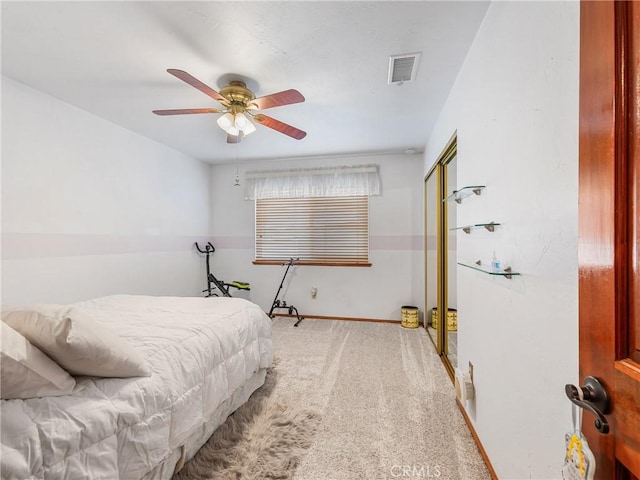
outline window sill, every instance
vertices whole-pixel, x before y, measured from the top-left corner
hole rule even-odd
[[[373,265],[367,261],[367,263],[355,262],[342,262],[320,261],[306,261],[298,260],[293,264],[296,266],[315,266],[348,267],[370,267]],[[254,260],[252,263],[255,265],[283,265],[288,263],[288,259],[284,260]]]

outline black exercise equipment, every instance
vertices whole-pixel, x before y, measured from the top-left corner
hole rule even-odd
[[[206,268],[208,287],[202,291],[207,293],[204,297],[219,296],[214,290],[217,288],[222,294],[225,297],[232,297],[229,291],[229,286],[240,290],[250,290],[250,284],[245,282],[234,281],[231,283],[226,283],[223,281],[216,278],[210,270],[210,254],[215,253],[215,248],[209,241],[205,246],[204,250],[200,248],[197,242],[194,243],[198,251],[206,255]]]
[[[297,327],[304,318],[299,315],[297,308],[292,305],[287,305],[285,300],[282,301],[278,300],[278,297],[282,288],[289,269],[299,258],[293,259],[291,257],[287,263],[281,265],[288,265],[276,294],[271,308],[269,313],[269,317],[274,318],[275,316],[273,313],[274,309],[287,309],[290,316],[294,311],[298,320],[296,322],[293,327]]]

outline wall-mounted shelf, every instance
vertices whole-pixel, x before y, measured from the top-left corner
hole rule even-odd
[[[497,271],[483,266],[481,260],[477,260],[474,264],[470,264],[459,262],[457,264],[489,275],[500,276],[509,279],[516,275],[522,275],[519,273],[512,271],[511,267],[506,267],[503,269]]]
[[[463,199],[472,195],[481,195],[482,191],[487,187],[478,185],[479,186],[467,186],[455,191],[443,201],[450,201],[452,200],[459,204],[461,203]]]
[[[495,227],[500,225],[501,223],[491,222],[489,223],[483,223],[475,224],[464,226],[452,228],[449,230],[453,231],[457,230],[461,230],[467,234],[470,234],[473,229],[483,228],[490,232],[495,232]]]

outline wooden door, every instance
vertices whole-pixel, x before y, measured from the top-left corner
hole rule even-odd
[[[579,224],[579,361],[580,382],[587,376],[595,376],[603,382],[612,400],[611,411],[607,416],[611,432],[605,435],[595,431],[593,414],[584,412],[583,429],[596,458],[596,479],[640,479],[640,287],[639,234],[640,196],[638,185],[640,178],[640,81],[639,77],[640,47],[640,2],[594,2],[581,3],[580,103]]]

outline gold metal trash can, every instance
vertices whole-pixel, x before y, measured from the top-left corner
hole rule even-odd
[[[401,325],[406,328],[418,328],[419,324],[419,309],[414,306],[401,306]]]
[[[449,309],[447,313],[447,331],[457,331],[457,309]],[[438,316],[438,312],[437,308],[432,308],[432,327],[437,330],[439,321]]]

